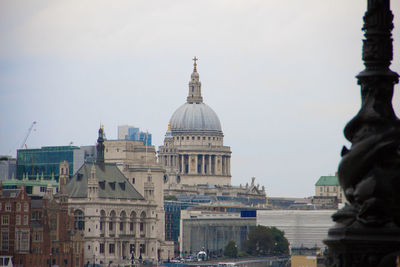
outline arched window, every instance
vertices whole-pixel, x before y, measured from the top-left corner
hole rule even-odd
[[[126,217],[126,212],[124,211],[122,211],[120,215],[120,222],[119,229],[121,233],[125,233],[126,227],[125,227],[127,216]]]
[[[141,237],[145,237],[146,233],[146,225],[145,223],[146,215],[145,211],[143,211],[140,216],[140,233]]]
[[[28,212],[29,210],[29,205],[26,201],[24,204],[24,212]]]
[[[109,229],[110,232],[114,232],[115,231],[116,215],[115,211],[114,210],[110,212],[110,216]]]
[[[74,213],[74,229],[77,230],[83,230],[85,229],[84,220],[84,214],[82,210],[75,210]]]

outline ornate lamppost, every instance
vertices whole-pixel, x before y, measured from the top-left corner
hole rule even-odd
[[[364,21],[365,40],[363,40],[363,50],[362,57],[366,68],[357,77],[361,90],[362,103],[360,111],[346,126],[344,130],[345,136],[352,144],[350,149],[343,147],[341,160],[338,171],[340,185],[343,189],[348,202],[344,208],[335,213],[332,217],[336,224],[328,231],[328,237],[324,242],[328,245],[327,260],[326,264],[330,267],[336,267],[361,266],[365,267],[388,266],[395,266],[396,256],[400,251],[400,120],[396,117],[392,105],[393,86],[398,83],[399,75],[389,69],[393,55],[391,32],[393,28],[393,15],[390,9],[390,0],[368,0]]]

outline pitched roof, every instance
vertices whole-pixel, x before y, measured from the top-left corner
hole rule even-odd
[[[336,176],[321,176],[317,182],[316,182],[315,186],[339,186],[338,177]]]
[[[19,193],[23,190],[21,189],[2,189],[2,197],[5,198],[15,198],[19,196]]]
[[[99,183],[98,192],[98,198],[119,199],[144,200],[143,196],[139,193],[118,168],[115,164],[105,163],[101,166],[95,163],[96,177]],[[71,198],[87,198],[88,192],[88,179],[90,176],[93,164],[89,163],[85,163],[75,174],[69,181],[66,187],[68,193]]]

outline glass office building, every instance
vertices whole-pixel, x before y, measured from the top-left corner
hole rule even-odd
[[[51,147],[43,147],[39,149],[19,149],[17,152],[17,177],[21,178],[28,175],[29,180],[36,180],[37,178],[46,179],[51,179],[53,176],[58,182],[59,170],[59,166],[60,162],[65,161],[69,162],[69,173],[72,177],[74,170],[74,151],[78,151],[81,149],[76,146],[53,146]]]

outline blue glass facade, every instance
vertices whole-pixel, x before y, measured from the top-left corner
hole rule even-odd
[[[177,201],[164,201],[165,217],[165,237],[167,241],[171,241],[178,242],[179,233],[180,229],[179,230],[180,220],[180,211],[188,209],[190,207],[198,205],[198,203],[183,202]]]
[[[125,135],[125,140],[137,141],[141,141],[146,145],[151,146],[152,144],[152,134],[140,131],[139,128],[134,127],[130,127],[129,129],[128,127],[128,135]]]
[[[53,147],[43,147],[39,149],[21,149],[17,150],[17,178],[21,178],[27,174],[30,180],[35,180],[38,176],[48,180],[54,176],[58,182],[59,170],[59,163],[66,160],[69,164],[69,168],[70,176],[74,175],[73,174],[73,169],[74,150],[79,150],[79,147],[73,146],[57,146]]]

